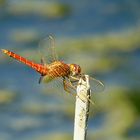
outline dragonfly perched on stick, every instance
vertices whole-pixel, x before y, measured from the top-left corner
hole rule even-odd
[[[77,64],[68,64],[62,61],[59,61],[56,56],[57,56],[55,52],[54,38],[51,36],[49,36],[50,43],[51,45],[49,46],[51,50],[51,54],[53,58],[52,62],[50,63],[46,63],[44,59],[45,58],[41,58],[41,63],[39,64],[29,60],[11,51],[4,49],[2,49],[2,52],[9,56],[30,67],[38,72],[41,76],[39,80],[39,83],[43,82],[41,81],[49,82],[56,79],[57,78],[61,78],[63,81],[63,86],[65,91],[70,93],[71,91],[68,89],[73,89],[75,90],[77,86],[77,84],[80,78],[85,75],[81,72],[81,67]],[[102,82],[94,78],[90,77],[90,82],[93,83],[93,89],[96,85],[99,89],[103,90],[104,86]]]

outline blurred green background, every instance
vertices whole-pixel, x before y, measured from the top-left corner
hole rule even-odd
[[[42,40],[49,34],[55,35],[56,47],[59,59],[69,63],[75,63],[79,64],[84,72],[102,81],[105,85],[105,89],[102,93],[92,94],[92,98],[96,104],[90,108],[90,116],[88,126],[88,131],[87,140],[140,140],[140,73],[140,0],[82,0],[26,0],[22,1],[18,0],[0,0],[0,48],[8,49],[36,62],[40,63],[40,55],[38,52],[38,43]],[[38,85],[39,74],[30,68],[17,62],[1,53],[0,56],[0,140],[71,140],[73,136],[74,112],[74,107],[75,99],[69,95],[61,92],[61,87],[54,83]]]

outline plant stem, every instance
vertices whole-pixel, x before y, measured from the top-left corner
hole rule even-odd
[[[90,99],[90,95],[91,91],[90,93],[89,77],[88,75],[83,76],[85,77],[80,78],[77,88],[76,104],[75,109],[75,115],[74,132],[74,140],[86,140],[87,129],[87,125],[89,113]]]

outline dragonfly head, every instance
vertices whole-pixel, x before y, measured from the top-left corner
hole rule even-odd
[[[75,64],[69,64],[70,68],[70,73],[72,76],[76,76],[80,74],[81,74],[81,67],[79,65]]]

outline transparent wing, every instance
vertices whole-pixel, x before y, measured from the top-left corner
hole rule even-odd
[[[44,87],[46,90],[46,92],[50,92],[52,94],[53,92],[54,96],[56,94],[57,95],[59,93],[63,93],[63,82],[61,78],[56,78],[52,79],[48,76],[44,76],[44,78],[42,82],[42,83],[46,85]]]
[[[47,80],[45,81],[47,82],[43,83],[47,85],[43,86],[43,92],[44,94],[48,94],[50,95],[51,93],[51,96],[56,96],[58,99],[57,95],[58,96],[63,99],[67,101],[73,102],[75,98],[72,98],[76,96],[76,91],[74,91],[74,89],[69,86],[69,81],[67,81],[68,83],[67,87],[66,87],[68,91],[64,90],[63,79],[64,78],[56,78],[52,80]],[[45,78],[47,78],[46,76]],[[69,91],[71,92],[68,92]]]
[[[43,63],[43,62],[46,63],[50,63],[55,61],[58,60],[58,57],[56,53],[55,42],[54,38],[52,38],[54,37],[50,35],[44,38],[44,39],[39,42],[39,46],[38,51],[42,62],[40,62]]]
[[[92,77],[89,77],[89,81],[91,90],[91,93],[99,93],[103,91],[104,91],[105,87],[105,86],[101,81],[96,79]]]

